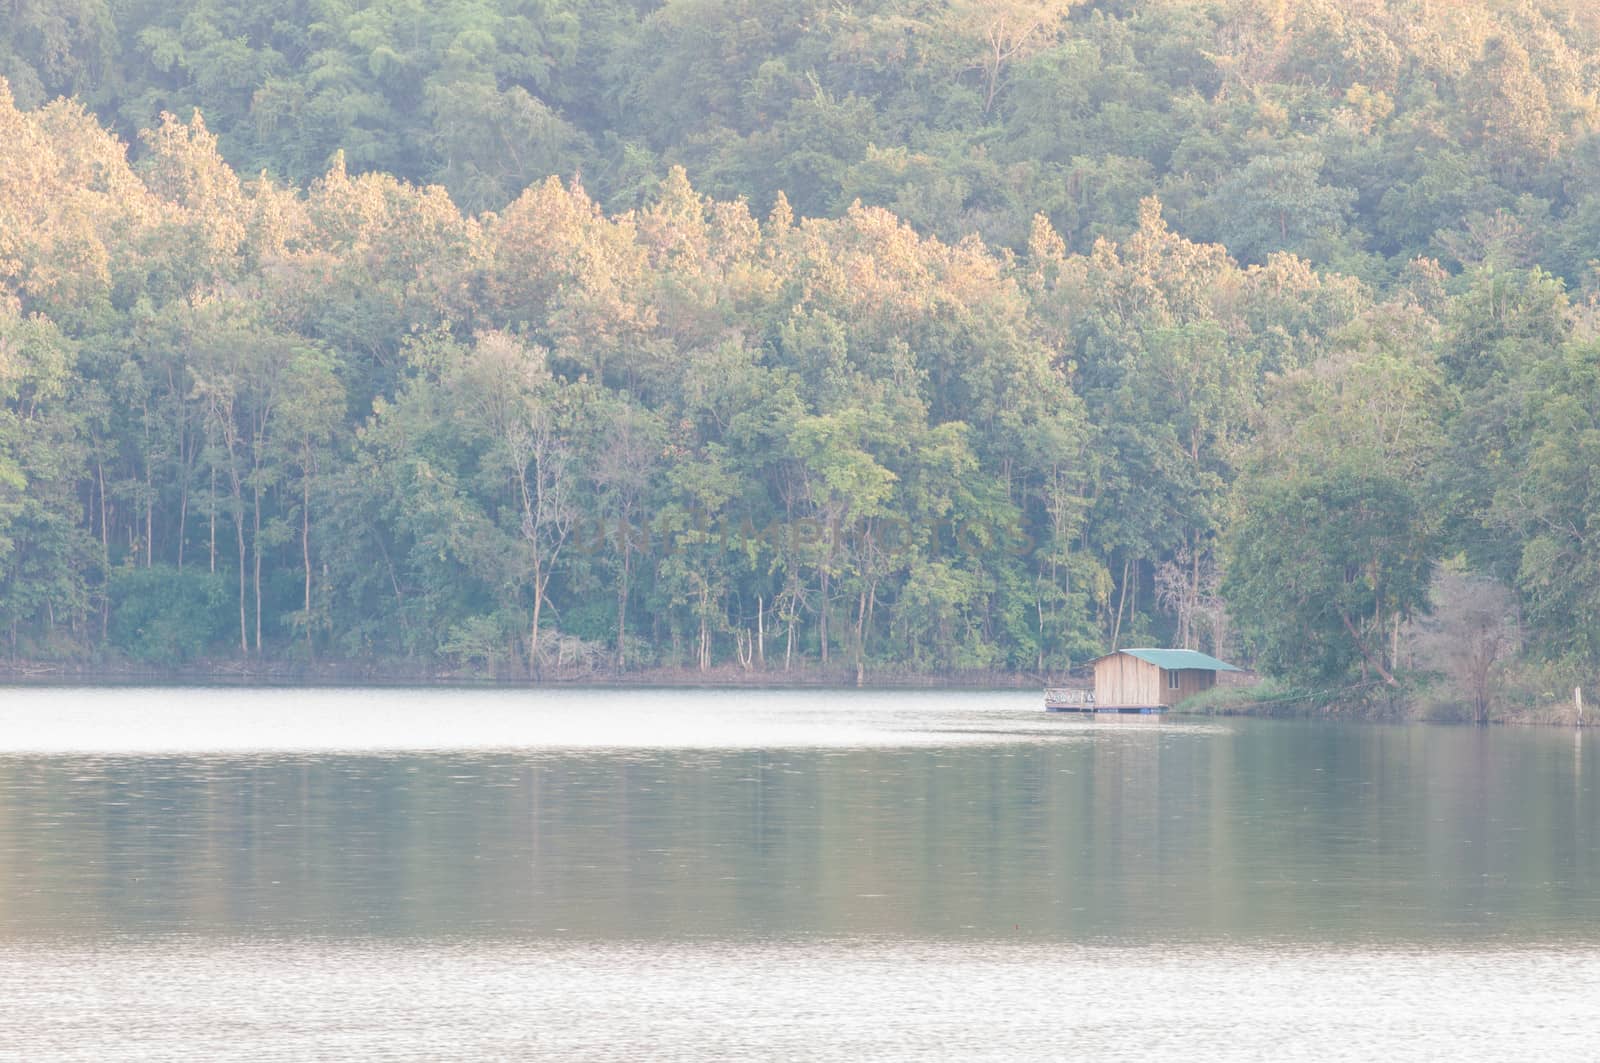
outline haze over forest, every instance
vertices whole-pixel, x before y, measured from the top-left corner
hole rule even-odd
[[[11,0],[0,12],[0,649],[29,667],[339,662],[424,672],[565,676],[664,666],[860,676],[978,670],[1056,674],[1116,645],[1194,645],[1310,687],[1417,691],[1473,714],[1539,702],[1600,666],[1600,12],[1584,0],[976,0],[834,3],[787,0],[273,0],[172,5],[141,0]]]

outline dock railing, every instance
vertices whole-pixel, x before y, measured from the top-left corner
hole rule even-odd
[[[1094,695],[1092,690],[1087,688],[1046,688],[1045,693],[1045,704],[1047,708],[1087,707],[1094,705]]]

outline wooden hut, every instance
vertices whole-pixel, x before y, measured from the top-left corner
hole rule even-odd
[[[1234,666],[1199,651],[1179,649],[1136,648],[1116,651],[1094,660],[1094,700],[1097,710],[1160,710],[1175,704],[1185,698],[1215,686],[1218,672],[1239,670]]]
[[[1094,679],[1092,698],[1060,698],[1054,704],[1047,693],[1047,707],[1060,711],[1082,711],[1148,713],[1159,712],[1191,695],[1215,686],[1218,672],[1239,670],[1234,666],[1198,651],[1175,649],[1136,648],[1116,651],[1093,660]]]

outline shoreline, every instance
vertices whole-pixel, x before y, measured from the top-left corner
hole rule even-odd
[[[987,672],[936,673],[886,670],[868,672],[859,683],[852,669],[824,669],[814,666],[786,671],[760,671],[729,665],[703,671],[687,668],[650,668],[619,673],[603,671],[532,678],[393,667],[381,662],[313,666],[282,662],[236,663],[211,662],[170,669],[130,665],[71,665],[36,662],[0,663],[0,689],[26,687],[167,687],[175,689],[206,687],[274,688],[421,688],[509,690],[572,689],[656,689],[1024,691],[1079,684],[1073,680],[1025,673]],[[1283,711],[1270,701],[1256,704],[1212,704],[1189,709],[1173,708],[1162,715],[1190,719],[1225,717],[1271,719],[1311,719],[1382,724],[1423,723],[1447,726],[1478,726],[1471,721],[1406,714],[1377,714],[1320,710]],[[1600,713],[1586,713],[1583,719],[1574,720],[1569,705],[1507,713],[1480,726],[1524,726],[1584,729],[1600,726]]]
[[[381,662],[316,666],[267,662],[225,665],[217,662],[168,669],[129,665],[73,665],[22,662],[0,664],[0,687],[44,686],[125,687],[129,686],[346,687],[417,687],[501,689],[658,688],[933,690],[1031,690],[1062,682],[1059,678],[991,671],[944,673],[881,670],[867,672],[858,683],[853,669],[748,670],[737,666],[722,666],[704,671],[688,668],[660,668],[553,675],[536,678],[394,667]]]

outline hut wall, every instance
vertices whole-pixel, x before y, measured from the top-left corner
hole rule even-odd
[[[1114,707],[1153,707],[1163,704],[1161,686],[1164,681],[1162,670],[1155,665],[1123,653],[1117,653],[1095,663],[1095,698],[1097,706]]]
[[[1169,706],[1215,685],[1216,672],[1208,669],[1180,669],[1176,671],[1178,678],[1178,686],[1176,690],[1170,687],[1168,677],[1170,673],[1166,670],[1161,670],[1160,687],[1160,705]]]

